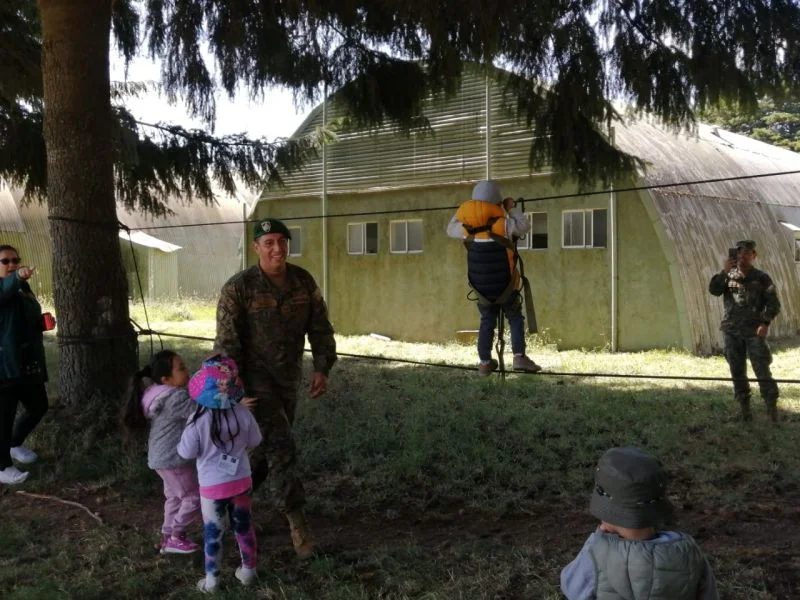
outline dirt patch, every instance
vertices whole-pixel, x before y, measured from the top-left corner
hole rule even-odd
[[[355,509],[340,515],[310,515],[316,537],[324,551],[342,557],[368,555],[371,548],[412,545],[435,557],[446,555],[449,549],[480,540],[542,552],[554,557],[574,555],[597,523],[586,511],[583,497],[572,501],[556,500],[540,503],[526,509],[497,516],[459,506],[457,501],[442,502],[423,511]],[[800,496],[780,498],[767,498],[751,501],[746,508],[735,510],[702,505],[687,506],[681,511],[680,528],[693,533],[704,549],[719,564],[762,569],[770,598],[776,600],[796,600],[800,593]],[[108,527],[120,531],[152,532],[155,543],[162,509],[161,498],[156,494],[141,502],[128,501],[122,493],[109,488],[102,490],[63,492],[59,497],[80,502],[101,516]],[[79,509],[18,495],[7,489],[0,493],[0,512],[14,515],[15,520],[51,523],[66,534],[79,536],[88,529],[101,526]],[[281,569],[295,563],[287,528],[280,515],[257,509],[255,515],[262,560],[273,569]]]

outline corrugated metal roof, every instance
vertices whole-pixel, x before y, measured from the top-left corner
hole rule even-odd
[[[450,182],[474,181],[484,177],[486,172],[486,79],[478,74],[463,77],[458,94],[446,100],[430,98],[423,109],[429,120],[431,131],[401,135],[389,126],[371,131],[358,131],[339,134],[338,141],[327,146],[327,191],[331,194]],[[528,159],[532,134],[526,127],[516,122],[504,106],[501,91],[494,82],[491,87],[492,176],[499,178],[528,174]],[[322,187],[322,156],[309,161],[302,170],[284,177],[285,186],[265,191],[262,199],[320,194]],[[306,136],[322,125],[322,106],[318,105],[294,135]],[[326,109],[329,121],[344,115],[343,110],[331,101]]]
[[[19,212],[17,204],[10,188],[4,184],[0,184],[0,232],[25,232],[24,224]]]
[[[138,230],[131,230],[131,232],[123,231],[119,231],[119,237],[124,240],[131,241],[135,244],[159,250],[166,253],[171,253],[181,249],[181,246],[175,245],[164,241]]]
[[[800,170],[800,154],[739,135],[705,124],[699,124],[695,133],[676,133],[647,120],[636,120],[627,125],[615,125],[616,146],[645,160],[650,164],[642,179],[649,184],[734,177],[796,170]],[[746,203],[761,202],[789,207],[800,206],[800,175],[785,176],[722,182],[679,188],[681,193],[702,195],[708,198],[733,199]]]

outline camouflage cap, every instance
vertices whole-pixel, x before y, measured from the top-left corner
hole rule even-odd
[[[750,250],[756,250],[756,243],[752,240],[742,240],[737,242],[735,246],[737,249]]]
[[[590,513],[602,521],[621,527],[634,529],[650,527],[657,527],[669,518],[671,507],[666,496],[667,476],[659,460],[641,449],[630,447],[609,449],[600,459],[595,472],[595,486],[590,503]]]
[[[264,235],[272,233],[283,234],[287,239],[291,239],[291,235],[287,226],[282,222],[276,219],[266,219],[255,224],[253,231],[253,239],[255,240]]]

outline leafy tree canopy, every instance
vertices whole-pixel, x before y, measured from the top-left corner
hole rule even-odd
[[[705,120],[719,125],[730,131],[742,134],[764,142],[789,149],[796,152],[800,152],[800,102],[785,102],[777,104],[769,100],[764,100],[755,111],[742,111],[730,106],[721,106],[716,109],[706,111],[700,116]]]
[[[422,99],[454,94],[466,63],[503,66],[504,72],[490,70],[503,84],[509,106],[532,128],[531,167],[551,165],[563,175],[576,177],[583,186],[606,182],[640,165],[636,159],[611,147],[603,134],[608,123],[619,117],[610,103],[619,99],[674,126],[692,126],[696,112],[726,102],[740,110],[753,110],[762,96],[780,103],[800,96],[800,8],[795,0],[565,0],[487,2],[475,0],[351,0],[266,2],[255,0],[115,0],[112,31],[117,48],[128,61],[142,50],[163,63],[161,87],[170,99],[184,102],[191,114],[213,124],[215,90],[263,97],[273,85],[291,89],[300,101],[315,102],[327,91],[348,110],[355,125],[370,127],[392,122],[401,132],[425,126]],[[124,107],[124,92],[115,95],[115,176],[120,199],[130,206],[158,212],[169,194],[179,193],[209,199],[211,177],[230,190],[236,173],[254,187],[284,170],[296,168],[321,139],[285,141],[251,140],[244,135],[220,137],[167,124],[138,122]],[[46,186],[42,124],[39,30],[34,0],[3,0],[0,17],[0,174],[26,183],[29,194],[41,193]]]

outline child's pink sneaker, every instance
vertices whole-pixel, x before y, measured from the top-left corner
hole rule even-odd
[[[166,554],[188,554],[196,552],[200,549],[199,545],[187,539],[183,536],[178,537],[170,536],[163,548],[162,552]]]

